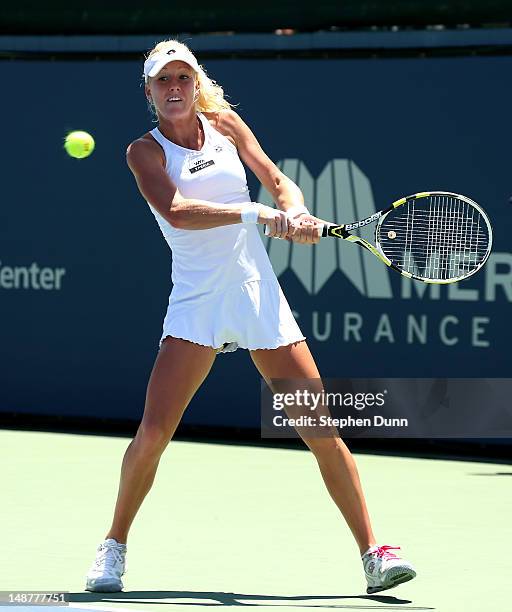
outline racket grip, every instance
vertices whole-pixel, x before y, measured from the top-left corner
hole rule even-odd
[[[321,237],[327,237],[328,233],[328,225],[324,224],[322,228],[322,232]],[[268,236],[269,234],[269,226],[267,225],[265,225],[264,234]]]

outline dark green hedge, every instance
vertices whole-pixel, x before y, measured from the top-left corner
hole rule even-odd
[[[346,0],[332,1],[276,0],[272,2],[228,2],[224,0],[197,1],[185,0],[178,2],[171,0],[126,1],[121,3],[91,1],[53,0],[34,2],[19,2],[4,0],[0,9],[0,34],[154,34],[184,32],[270,32],[279,28],[292,28],[302,32],[336,28],[366,28],[377,26],[423,27],[427,25],[443,24],[450,27],[462,24],[477,26],[492,24],[506,24],[512,22],[512,0]]]

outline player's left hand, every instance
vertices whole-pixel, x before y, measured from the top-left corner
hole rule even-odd
[[[271,233],[270,228],[265,230],[265,234],[275,238],[285,239],[290,242],[296,242],[300,244],[314,244],[318,243],[321,237],[323,225],[327,222],[312,215],[304,213],[300,213],[294,217],[288,216],[288,225],[287,232],[283,227],[283,231],[279,234]]]
[[[322,229],[324,222],[313,215],[303,214],[294,219],[295,223],[298,223],[299,228],[293,235],[288,238],[288,240],[301,244],[316,244],[320,241]]]
[[[303,215],[294,221],[299,224],[299,229],[288,239],[292,242],[296,242],[299,244],[317,244],[320,240],[322,232],[322,225],[313,217]]]

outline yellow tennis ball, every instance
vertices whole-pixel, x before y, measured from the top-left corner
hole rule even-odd
[[[79,159],[87,157],[92,153],[95,147],[95,142],[92,136],[88,133],[84,131],[73,131],[66,136],[64,146],[65,150],[71,157]]]

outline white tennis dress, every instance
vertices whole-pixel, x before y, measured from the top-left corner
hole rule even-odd
[[[174,228],[150,205],[151,209],[172,252],[172,288],[160,343],[168,335],[217,349],[221,352],[231,352],[239,347],[247,349],[272,349],[305,339],[296,322],[275,275],[259,234],[256,224],[236,224],[201,230],[187,230]],[[185,148],[171,142],[156,128],[149,132],[163,148],[166,159],[166,170],[183,197],[219,203],[238,205],[250,201],[245,171],[235,146],[225,137],[214,129],[204,115],[198,113],[205,135],[204,145],[200,151]]]

